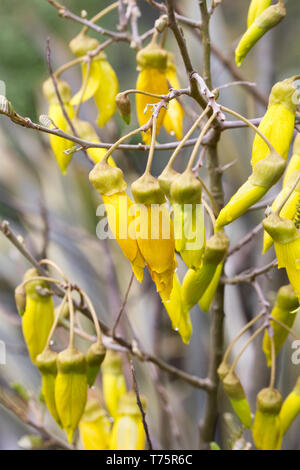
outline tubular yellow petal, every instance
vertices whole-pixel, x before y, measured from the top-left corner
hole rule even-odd
[[[111,423],[104,409],[101,408],[96,400],[89,400],[86,407],[84,414],[79,424],[79,429],[81,440],[85,449],[88,450],[108,450],[109,448],[111,427]]]
[[[89,122],[80,120],[78,118],[73,120],[73,125],[80,138],[92,142],[101,143],[96,131]],[[94,162],[95,164],[102,160],[107,153],[107,149],[97,148],[88,148],[87,152],[89,156]],[[108,162],[111,166],[116,166],[114,160],[110,155]]]
[[[63,138],[52,135],[50,135],[49,138],[50,145],[54,154],[56,158],[60,169],[64,175],[68,166],[72,158],[72,154],[65,154],[64,151],[68,150],[73,147],[74,147],[74,143]],[[68,124],[64,116],[60,104],[50,104],[48,114],[58,128],[65,132],[69,132]],[[72,105],[64,103],[64,107],[70,119],[72,119],[74,115],[74,111]]]
[[[173,329],[177,331],[180,335],[184,343],[187,344],[189,343],[192,333],[192,325],[189,313],[186,307],[184,306],[183,301],[181,289],[181,285],[177,275],[174,274],[173,286],[169,301],[163,301],[166,310],[171,320]]]
[[[126,394],[127,390],[126,384],[122,369],[122,359],[120,355],[111,351],[108,351],[105,359],[101,367],[102,373],[102,379],[103,395],[107,409],[112,417],[116,417],[120,399],[122,396]]]
[[[100,68],[100,82],[96,92],[94,95],[94,98],[99,111],[99,114],[97,119],[97,123],[99,127],[103,127],[111,118],[114,114],[116,110],[116,105],[115,98],[119,91],[119,86],[117,77],[113,69],[106,59],[102,58],[99,62]]]
[[[143,278],[143,272],[145,264],[143,257],[139,248],[137,240],[133,237],[131,232],[134,221],[134,217],[130,209],[134,205],[125,192],[120,193],[116,193],[110,196],[103,195],[102,197],[106,208],[108,222],[111,230],[122,250],[125,257],[131,262],[133,271],[139,282],[141,282]]]
[[[100,84],[101,76],[101,67],[99,59],[94,59],[91,63],[89,69],[89,76],[86,84],[86,77],[88,70],[88,66],[86,63],[82,63],[81,67],[82,69],[82,85],[79,91],[72,97],[71,102],[72,106],[77,106],[80,102],[84,102],[93,97],[95,94]],[[85,89],[83,94],[83,88]]]
[[[276,254],[278,262],[278,269],[285,267],[289,280],[295,291],[295,293],[300,299],[300,236],[299,238],[291,242],[285,244],[277,243],[275,240],[274,245]]]
[[[137,81],[136,88],[139,90],[157,94],[166,94],[169,92],[168,83],[165,71],[154,68],[146,67],[140,71]],[[158,103],[160,100],[152,97],[143,95],[138,93],[136,96],[136,104],[137,116],[140,127],[141,126],[147,123],[151,117],[153,111],[153,107],[149,105]],[[157,121],[157,134],[158,134],[165,117],[166,110],[162,109],[159,114]],[[149,131],[145,134],[143,134],[143,140],[146,144],[150,144],[151,140],[151,132]]]
[[[280,393],[275,389],[266,388],[260,391],[257,397],[257,408],[252,430],[254,442],[258,450],[280,450],[282,439],[282,433],[279,413],[282,405],[282,398]]]
[[[164,119],[163,124],[167,132],[171,135],[175,135],[178,140],[181,140],[183,136],[183,124],[184,112],[182,107],[179,102],[175,98],[169,102],[168,107]],[[167,79],[173,89],[180,89],[180,85],[174,67],[167,67]]]
[[[249,27],[255,20],[264,10],[270,6],[272,0],[252,0],[249,7],[248,13],[247,26]]]
[[[292,391],[287,397],[283,403],[280,413],[281,430],[284,435],[290,427],[292,423],[299,414],[300,412],[300,378],[298,378],[296,385]]]
[[[217,287],[218,287],[223,267],[223,262],[218,265],[214,275],[211,282],[199,301],[199,305],[202,311],[207,313],[210,309]]]

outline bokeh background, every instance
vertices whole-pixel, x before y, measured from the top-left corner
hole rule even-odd
[[[15,126],[7,118],[0,116],[0,217],[9,221],[13,229],[22,236],[31,252],[38,258],[45,249],[47,256],[57,262],[71,279],[85,289],[91,297],[102,320],[111,327],[119,309],[130,278],[130,267],[114,240],[100,241],[96,236],[98,196],[90,185],[87,176],[90,167],[81,154],[77,153],[65,176],[61,175],[49,147],[47,136]],[[68,43],[81,29],[77,23],[59,18],[54,8],[43,0],[2,0],[0,4],[0,79],[6,84],[6,95],[19,113],[37,121],[40,114],[48,111],[41,91],[42,83],[49,76],[45,55],[46,38],[50,38],[53,67],[57,67],[71,59]],[[208,365],[210,316],[201,312],[198,307],[192,310],[193,335],[189,346],[183,345],[178,334],[171,329],[171,323],[147,274],[141,286],[134,282],[126,308],[131,324],[144,347],[170,363],[201,377],[205,376]],[[196,449],[198,444],[198,424],[204,408],[206,394],[159,371],[155,381],[151,366],[135,362],[140,389],[148,400],[148,420],[155,447]],[[13,292],[29,265],[16,249],[0,234],[0,339],[6,343],[7,363],[0,366],[0,386],[5,387],[15,383],[21,384],[33,398],[39,396],[40,376],[29,360],[22,336],[19,317],[14,304]],[[300,56],[298,42],[300,2],[289,0],[287,4],[287,17],[275,31],[268,34],[248,57],[240,72],[247,80],[257,83],[258,90],[267,97],[274,82],[299,72]],[[242,129],[224,132],[219,148],[221,166],[236,161],[224,174],[226,201],[250,173],[251,131]],[[233,64],[233,51],[244,29],[249,1],[226,0],[216,11],[211,28],[213,45]],[[226,287],[226,343],[259,311],[257,298],[252,286]],[[238,370],[253,407],[257,392],[268,383],[269,375],[261,349],[261,336],[247,350],[240,361]],[[134,86],[137,75],[135,53],[127,44],[117,43],[105,51],[119,78],[121,91]],[[264,106],[241,86],[232,86],[221,91],[220,101],[251,118],[264,115]],[[35,432],[0,405],[0,449],[19,449],[22,436]],[[274,253],[261,256],[262,234],[240,252],[230,258],[225,271],[230,275],[253,266],[260,266],[273,259]],[[294,385],[300,369],[291,363],[291,342],[287,341],[278,359],[277,382],[284,396]],[[144,151],[116,153],[115,158],[125,172],[128,184],[143,171],[147,155]],[[249,213],[227,229],[233,245],[262,219],[263,210]],[[65,0],[64,4],[77,14],[84,8],[90,17],[112,2],[95,0]],[[229,69],[213,55],[212,68],[214,87],[234,81]],[[117,115],[98,135],[106,142],[113,142],[127,128]],[[258,280],[271,301],[279,286],[287,281],[282,272]],[[138,26],[142,33],[151,28],[158,14],[143,1],[138,0],[142,13]],[[185,27],[187,41],[195,69],[201,71],[201,45],[191,32]],[[232,425],[222,418],[218,428],[217,442],[227,449],[232,438]],[[300,449],[299,418],[294,424],[284,442],[285,449]],[[175,53],[180,81],[184,87],[187,82],[177,48],[170,33],[165,45]],[[196,19],[199,15],[197,1],[181,0],[179,4],[186,15]],[[74,68],[63,75],[75,92],[80,86],[80,68]],[[156,152],[153,171],[156,176],[161,172],[171,153],[167,152]],[[94,105],[88,101],[82,108],[80,116],[94,124],[96,116]],[[172,415],[168,415],[162,405],[157,382],[165,387]],[[200,110],[187,100],[186,129],[192,121],[189,115]],[[117,19],[116,12],[105,17],[105,27],[113,29]],[[220,393],[220,410],[224,413],[231,410],[229,401]],[[177,164],[177,170],[183,169],[190,150],[185,150]],[[122,323],[122,334],[130,338],[131,333],[125,318]],[[162,131],[159,138],[161,143],[173,140]],[[60,431],[49,418],[49,427],[58,436]],[[125,375],[130,379],[128,363],[124,357]],[[59,342],[67,341],[63,330],[58,337]],[[85,319],[79,318],[85,328],[92,328]],[[183,277],[184,267],[179,263],[179,276]],[[201,170],[201,177],[206,180],[206,167]],[[135,126],[136,120],[133,112],[131,128]],[[300,334],[300,321],[294,329]],[[130,142],[138,143],[138,136]]]

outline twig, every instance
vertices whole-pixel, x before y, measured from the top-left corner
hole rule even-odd
[[[112,336],[114,339],[116,332],[116,330],[127,302],[130,291],[133,281],[134,277],[134,273],[132,273],[130,279],[122,304],[119,311],[114,325],[112,329]]]
[[[233,247],[228,251],[227,257],[230,257],[242,248],[247,244],[252,241],[255,236],[263,229],[262,223],[260,223],[253,229]]]
[[[145,411],[142,404],[140,397],[139,390],[135,374],[134,366],[133,361],[134,360],[130,359],[130,365],[132,376],[133,386],[136,396],[138,406],[140,410],[142,416],[142,420],[145,432],[149,450],[153,450],[152,442],[151,439],[147,422],[146,417]]]
[[[222,278],[222,282],[225,284],[231,284],[231,285],[245,282],[246,283],[252,283],[257,277],[265,274],[275,267],[277,266],[277,260],[275,259],[266,265],[260,268],[252,269],[242,272],[242,273],[231,278],[225,278],[227,277]]]

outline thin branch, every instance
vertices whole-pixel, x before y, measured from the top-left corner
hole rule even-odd
[[[275,267],[277,266],[277,260],[275,259],[266,265],[260,268],[252,269],[245,271],[240,274],[230,278],[223,277],[222,280],[223,283],[232,285],[240,283],[251,283],[259,276],[263,275],[267,273]]]
[[[125,308],[128,298],[130,292],[134,277],[134,273],[132,273],[130,279],[122,304],[118,313],[117,316],[115,323],[112,329],[112,336],[114,339],[116,332],[116,330],[117,328],[123,312]]]

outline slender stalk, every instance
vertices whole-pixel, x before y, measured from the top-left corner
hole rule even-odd
[[[85,58],[85,56],[80,56],[82,57],[78,57],[64,64],[60,67],[54,72],[54,76],[57,78],[64,72],[70,68],[82,62]]]
[[[145,174],[149,174],[150,172],[153,160],[155,147],[156,137],[156,129],[157,119],[155,115],[153,115],[152,130],[151,143],[148,157],[146,169],[145,170]]]
[[[43,259],[38,263],[41,265],[46,265],[50,266],[58,272],[63,279],[63,280],[67,282],[67,278],[59,266],[54,262],[48,259]]]
[[[266,325],[262,325],[259,329],[254,332],[244,345],[236,357],[230,369],[230,373],[232,373],[234,371],[239,360],[242,355],[247,348],[253,341],[266,327]]]
[[[71,293],[71,289],[69,285],[67,292],[67,296],[69,308],[70,320],[70,329],[69,344],[69,348],[74,348],[74,334],[75,322],[75,318],[74,307]]]
[[[64,307],[67,300],[67,293],[66,293],[60,305],[59,306],[58,310],[51,328],[44,350],[46,350],[49,348],[50,344],[52,338],[59,321],[59,319],[63,310]]]
[[[102,343],[102,334],[98,319],[98,318],[93,305],[90,298],[89,297],[82,289],[78,289],[80,293],[84,298],[90,311],[92,317],[96,332],[97,336],[97,339],[99,343]]]
[[[89,19],[90,23],[94,23],[96,22],[115,9],[118,8],[119,4],[119,1],[117,1],[109,5],[98,13],[90,20]],[[85,34],[88,31],[89,27],[90,26],[84,26],[81,32],[81,34]]]
[[[109,149],[104,157],[105,160],[107,161],[110,155],[118,148],[120,144],[138,133],[143,131],[144,127],[145,126],[142,126],[134,130],[123,136],[114,143]]]
[[[270,383],[269,388],[274,389],[276,374],[276,354],[275,345],[274,336],[273,334],[270,338],[271,344],[271,370]]]
[[[195,160],[197,156],[202,142],[205,135],[209,129],[216,116],[216,114],[212,114],[204,126],[195,145],[191,155],[186,170],[192,170],[194,163]]]

